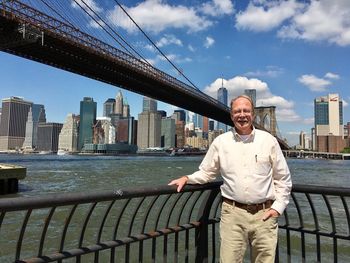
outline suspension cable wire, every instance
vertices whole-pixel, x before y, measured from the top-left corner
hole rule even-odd
[[[115,34],[120,38],[122,42],[128,46],[131,50],[135,52],[139,58],[140,58],[146,63],[150,65],[152,65],[139,53],[117,32],[99,15],[83,0],[81,0],[88,9],[98,18],[102,21],[104,25],[105,25]],[[99,23],[94,17],[89,14],[89,15],[105,32],[110,36],[122,47],[132,56],[136,56],[135,55],[131,53],[128,49],[107,30],[106,30],[104,26]]]
[[[169,59],[157,46],[150,38],[142,29],[123,7],[117,0],[114,0],[117,4],[122,10],[129,18],[134,24],[150,42],[163,57],[174,67],[176,71],[188,81],[195,89],[199,90],[197,86],[189,79],[185,76],[183,72]]]
[[[41,2],[56,14],[65,22],[69,24],[72,27],[77,29],[76,26],[73,25],[70,21],[65,18],[57,11],[45,1],[44,0],[40,0]]]

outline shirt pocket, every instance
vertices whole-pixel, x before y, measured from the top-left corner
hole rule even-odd
[[[269,156],[262,156],[256,155],[255,162],[255,174],[260,175],[267,176],[269,173],[271,169],[271,164]]]

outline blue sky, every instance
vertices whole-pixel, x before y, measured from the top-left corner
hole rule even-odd
[[[333,93],[339,93],[344,102],[344,123],[350,121],[348,110],[350,95],[348,85],[350,78],[350,0],[275,1],[255,0],[250,1],[226,0],[213,0],[203,1],[191,0],[169,1],[160,0],[132,1],[120,0],[121,4],[157,45],[184,73],[202,91],[214,97],[222,82],[227,89],[230,98],[242,93],[245,88],[255,88],[257,92],[257,106],[276,105],[278,126],[282,136],[287,138],[290,145],[296,144],[301,130],[309,134],[313,123],[313,98]],[[79,101],[86,96],[93,97],[98,104],[98,116],[102,116],[102,105],[107,98],[115,97],[119,88],[5,53],[0,51],[0,97],[20,96],[35,103],[45,104],[47,120],[51,122],[64,122],[67,113],[79,113]],[[143,36],[123,14],[114,1],[84,0],[150,62],[155,66],[176,77],[181,78],[169,64],[165,62]],[[84,14],[74,1],[66,0],[61,2],[65,7],[65,13],[78,19],[89,33],[97,34],[102,32],[95,23]],[[132,115],[136,117],[142,106],[142,96],[122,89],[124,96],[130,105]],[[172,112],[175,107],[159,102],[158,108]]]

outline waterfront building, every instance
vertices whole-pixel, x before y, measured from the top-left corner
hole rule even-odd
[[[38,133],[37,150],[40,151],[50,152],[54,153],[58,151],[58,147],[59,135],[63,125],[62,123],[38,123]]]
[[[200,114],[195,113],[193,118],[194,128],[198,128],[203,129],[203,116],[199,115]]]
[[[183,148],[185,144],[185,122],[183,121],[179,121],[174,125],[176,126],[175,137],[175,146],[178,148]]]
[[[119,115],[122,116],[123,116],[123,96],[121,91],[119,89],[119,91],[115,99],[114,113]]]
[[[190,146],[194,148],[208,148],[208,140],[201,137],[197,137],[193,136],[194,137],[186,137],[186,145]]]
[[[93,139],[93,126],[95,125],[96,121],[96,113],[97,103],[93,101],[93,98],[88,97],[84,97],[82,102],[81,100],[80,105],[80,118],[79,133],[78,150],[81,150],[86,143],[92,143]]]
[[[32,106],[29,111],[28,114],[26,125],[26,133],[24,142],[22,148],[27,149],[35,149],[37,145],[37,131],[38,123],[45,123],[46,121],[46,116],[45,109],[44,105],[38,104],[32,104]]]
[[[167,116],[167,112],[163,110],[158,110],[159,111],[157,111],[159,115],[160,113],[161,118],[166,118]]]
[[[245,95],[251,98],[251,99],[253,103],[254,107],[256,107],[256,89],[245,89],[244,92]]]
[[[227,90],[223,85],[223,83],[222,82],[222,87],[219,88],[217,92],[217,100],[226,106],[227,106],[228,95]],[[223,123],[219,122],[217,122],[217,130],[223,130],[225,133],[227,130],[227,125]]]
[[[213,131],[214,129],[214,120],[209,120],[209,131]]]
[[[78,143],[78,129],[79,117],[74,114],[70,113],[71,114],[68,114],[65,121],[59,134],[58,147],[59,150],[67,151],[68,152],[75,152],[77,151]]]
[[[140,149],[144,149],[152,147],[160,147],[161,145],[161,115],[157,112],[144,111],[138,115],[137,141],[137,145]]]
[[[175,120],[171,118],[164,118],[162,119],[161,120],[161,147],[167,148],[174,148],[176,144],[175,143],[175,139],[176,129]]]
[[[314,101],[315,126],[316,144],[316,150],[324,152],[340,152],[345,146],[344,134],[343,123],[343,102],[338,94],[328,94],[328,96],[317,97]]]
[[[143,112],[149,111],[150,112],[157,112],[157,101],[151,98],[147,97],[143,97]]]
[[[22,98],[18,97],[10,97],[2,100],[2,110],[0,128],[0,150],[4,151],[20,149],[23,145],[25,139],[26,131],[26,124],[28,116],[28,113],[33,104],[32,102],[27,101]]]
[[[217,137],[224,132],[221,130],[211,130],[213,131],[209,131],[208,134],[208,145],[212,145],[211,144],[214,140]]]
[[[205,116],[203,116],[203,126],[202,128],[203,132],[208,133],[209,129],[209,118]]]
[[[174,112],[172,116],[172,118],[173,118],[177,121],[181,121],[185,122],[186,120],[186,112],[183,110],[174,110]]]
[[[104,102],[103,107],[103,116],[106,117],[110,117],[111,114],[115,112],[114,111],[115,99],[113,98],[109,98]]]
[[[130,107],[127,101],[126,102],[126,98],[124,101],[123,108],[123,115],[121,115],[125,118],[129,118],[130,116]]]
[[[305,149],[305,137],[306,135],[302,130],[299,135],[299,144],[301,149]]]

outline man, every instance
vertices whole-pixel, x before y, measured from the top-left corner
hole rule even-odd
[[[242,262],[248,243],[251,247],[251,256],[252,262],[274,262],[278,233],[278,216],[282,214],[288,203],[292,184],[288,167],[282,152],[276,139],[267,132],[255,129],[253,125],[254,116],[254,104],[248,96],[241,95],[231,101],[231,118],[234,124],[234,129],[219,136],[212,143],[197,172],[172,181],[168,185],[176,185],[179,193],[186,183],[195,184],[201,184],[209,182],[215,179],[220,172],[223,179],[221,190],[223,199],[221,212],[220,233],[221,238],[220,261],[224,263]]]

